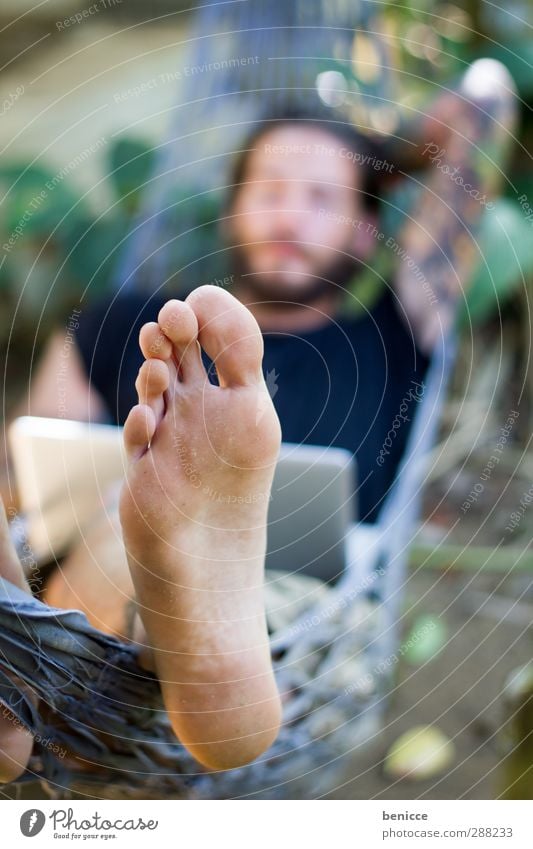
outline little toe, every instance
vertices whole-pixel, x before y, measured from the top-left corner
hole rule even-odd
[[[198,342],[198,325],[196,317],[193,311],[186,303],[176,300],[170,300],[162,308],[159,313],[158,320],[161,330],[170,341],[174,349],[175,360],[179,370],[179,376],[181,380],[206,380],[206,373],[202,362],[200,348]]]
[[[215,286],[205,285],[194,290],[187,298],[187,302],[195,313],[198,324],[198,338],[201,345],[216,366],[219,381],[222,386],[241,385],[262,382],[263,378],[261,367],[263,352],[263,342],[261,332],[255,319],[249,310],[227,291]]]
[[[124,429],[123,434],[124,444],[128,458],[133,461],[142,456],[147,450],[150,442],[155,434],[156,426],[156,418],[154,412],[150,406],[144,405],[137,405],[132,408],[124,425]]]

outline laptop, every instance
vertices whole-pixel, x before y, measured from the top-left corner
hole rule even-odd
[[[355,460],[351,452],[339,448],[283,443],[273,482],[268,518],[267,568],[292,572],[301,572],[330,582],[340,577],[346,565],[346,548],[347,536],[356,515],[355,492],[356,479]]]
[[[21,509],[25,520],[26,537],[35,561],[44,564],[64,555],[102,504],[108,488],[124,477],[125,461],[122,445],[122,429],[111,425],[84,423],[60,419],[20,417],[11,424],[8,435]],[[345,566],[347,533],[354,518],[355,463],[351,453],[342,449],[283,443],[274,478],[268,520],[267,568],[311,575],[330,582],[342,574]]]
[[[103,503],[109,486],[124,477],[125,461],[123,454],[121,429],[111,425],[90,424],[61,419],[21,417],[11,423],[8,432],[9,445],[27,544],[31,550],[31,559],[40,565],[62,557]]]

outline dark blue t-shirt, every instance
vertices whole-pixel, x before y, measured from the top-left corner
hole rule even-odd
[[[374,521],[395,475],[412,421],[423,392],[423,381],[429,360],[418,351],[394,293],[388,289],[373,309],[354,318],[331,319],[321,328],[306,332],[265,332],[264,337],[265,352],[263,364],[265,379],[281,422],[283,441],[346,448],[356,456],[358,469],[357,511],[361,520]],[[134,385],[142,359],[138,344],[139,329],[144,322],[155,320],[164,300],[159,297],[130,294],[97,304],[80,315],[77,342],[91,382],[103,398],[115,423],[122,424],[137,400]]]

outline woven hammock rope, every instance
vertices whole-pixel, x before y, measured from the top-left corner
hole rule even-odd
[[[239,795],[268,793],[269,799],[286,793],[288,783],[307,783],[311,772],[314,789],[324,777],[314,771],[334,763],[377,730],[378,675],[372,673],[371,656],[377,669],[378,613],[376,605],[362,599],[355,601],[353,590],[332,601],[328,590],[315,579],[287,577],[287,590],[319,599],[272,637],[276,680],[285,703],[283,729],[270,751],[250,767],[217,774],[204,771],[175,738],[164,709],[157,680],[137,665],[136,649],[94,630],[80,612],[59,610],[43,605],[7,582],[0,579],[0,701],[36,736],[35,751],[24,780],[42,776],[50,793],[57,796],[73,791],[104,795],[186,798],[231,798]],[[38,712],[2,671],[2,665],[33,688],[41,700]],[[92,766],[93,772],[87,774],[73,766],[72,755]],[[286,602],[282,575],[276,576]]]

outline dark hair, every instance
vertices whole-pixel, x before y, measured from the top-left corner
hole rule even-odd
[[[297,124],[320,130],[345,143],[349,149],[369,158],[365,161],[384,159],[379,144],[362,134],[351,124],[334,117],[329,113],[307,112],[295,109],[287,109],[281,112],[260,118],[246,138],[232,168],[226,201],[226,208],[231,206],[239,189],[242,185],[249,156],[257,146],[260,138],[275,129],[286,125]],[[379,199],[378,195],[379,183],[376,170],[360,165],[360,184],[363,204],[370,209],[375,208]]]

